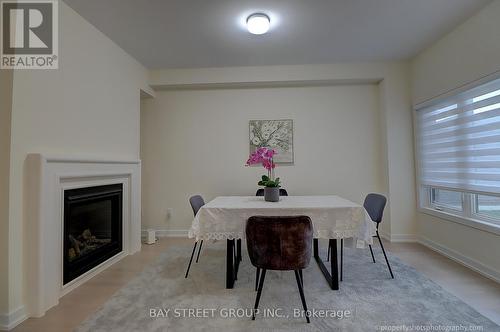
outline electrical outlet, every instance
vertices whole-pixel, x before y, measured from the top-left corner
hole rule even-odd
[[[172,208],[167,208],[166,219],[166,220],[170,220],[172,218],[173,210]]]

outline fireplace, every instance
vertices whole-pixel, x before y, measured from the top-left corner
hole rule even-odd
[[[65,190],[64,195],[64,219],[63,232],[64,236],[63,251],[63,284],[66,284],[122,251],[122,220],[123,188],[122,184],[107,185]]]
[[[61,297],[67,294],[127,256],[141,250],[141,160],[108,159],[97,156],[89,157],[45,155],[31,152],[26,159],[26,220],[30,227],[30,231],[26,233],[25,249],[26,259],[26,306],[29,316],[39,317],[44,315],[48,309],[58,304]],[[78,201],[94,191],[99,191],[111,184],[121,184],[113,188],[107,187],[108,194],[116,196],[107,204],[112,206],[111,219],[115,226],[111,228],[111,243],[98,249],[101,251],[115,244],[115,248],[106,256],[114,255],[91,269],[87,258],[69,260],[69,234],[78,237],[82,230],[70,232],[69,225],[70,211]],[[75,188],[93,188],[85,190]],[[89,269],[86,273],[82,267]],[[98,231],[90,230],[91,234]]]

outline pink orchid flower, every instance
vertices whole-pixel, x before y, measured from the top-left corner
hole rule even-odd
[[[273,149],[265,147],[259,147],[250,155],[246,163],[246,166],[257,164],[261,164],[267,171],[269,180],[274,181],[275,176],[274,175],[274,170],[276,166],[273,159],[277,152]],[[260,183],[259,181],[259,185],[261,185]]]
[[[249,158],[246,163],[246,166],[257,164],[262,164],[263,167],[269,172],[275,168],[276,166],[273,160],[273,158],[276,153],[275,149],[271,149],[266,147],[258,147],[249,157]]]

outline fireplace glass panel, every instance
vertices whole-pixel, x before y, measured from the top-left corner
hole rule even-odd
[[[122,251],[122,201],[123,191],[122,184],[111,185],[65,190],[64,196],[64,285]]]
[[[77,206],[71,209],[68,239],[71,245],[68,250],[68,258],[70,262],[83,256],[88,255],[105,245],[111,243],[112,237],[112,204],[111,200],[103,200]]]

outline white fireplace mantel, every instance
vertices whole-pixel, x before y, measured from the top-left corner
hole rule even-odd
[[[110,160],[99,158],[86,158],[29,154],[26,161],[25,175],[26,183],[24,229],[25,239],[24,243],[26,267],[26,300],[28,315],[34,317],[43,316],[48,309],[58,304],[59,298],[125,256],[140,251],[141,245],[141,160]],[[118,183],[123,184],[123,251],[64,286],[62,277],[63,271],[63,198],[64,190]]]

